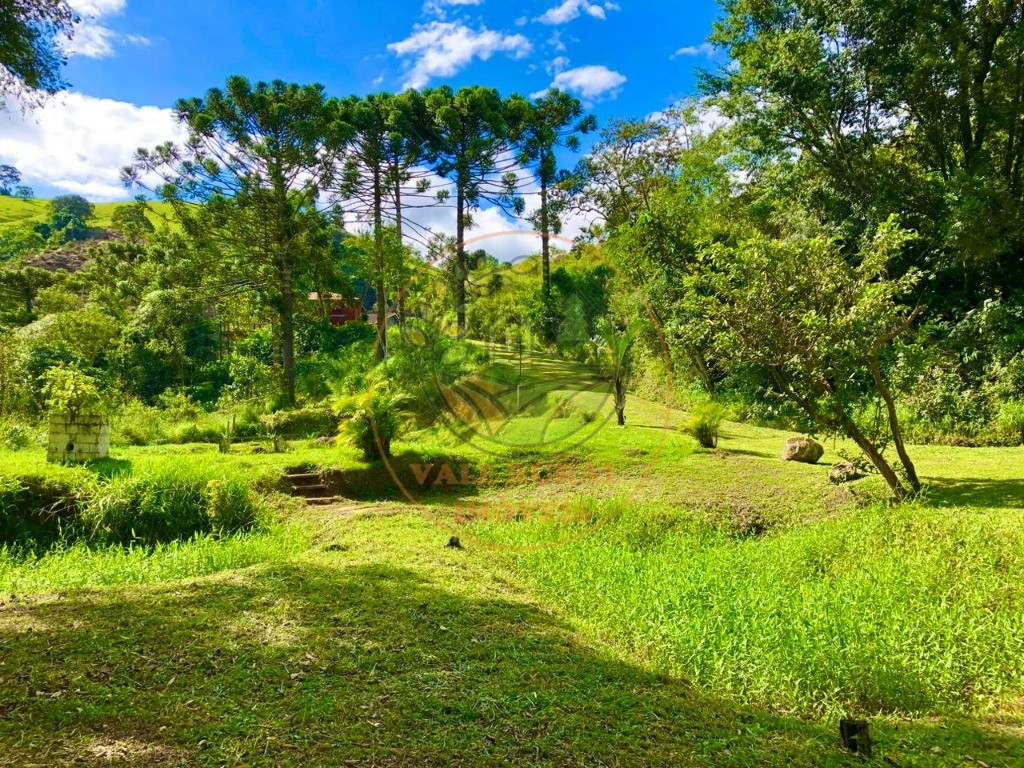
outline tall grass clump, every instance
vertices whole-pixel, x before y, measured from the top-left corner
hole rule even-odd
[[[1024,400],[1012,400],[1004,403],[1001,407],[996,420],[999,431],[1004,435],[1008,442],[1015,444],[1024,444]]]
[[[696,439],[701,447],[708,449],[717,449],[721,425],[728,417],[728,410],[724,405],[710,401],[694,405],[690,417],[682,427],[683,431]]]
[[[1024,633],[1024,582],[1024,512],[962,515],[917,507],[878,507],[757,538],[737,539],[727,531],[690,524],[657,511],[630,510],[574,542],[520,556],[517,568],[571,615],[603,636],[612,636],[656,666],[742,701],[807,714],[966,712],[1021,695],[1024,690],[1024,667],[1020,663]],[[508,543],[520,543],[521,532],[511,532]]]
[[[153,543],[187,538],[197,533],[223,535],[257,528],[267,517],[264,501],[243,480],[236,478],[217,479],[186,464],[113,477],[109,481],[99,484],[84,502],[80,519],[90,539],[111,542],[139,541]]]

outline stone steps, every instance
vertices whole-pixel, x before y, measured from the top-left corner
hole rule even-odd
[[[340,497],[331,494],[329,487],[323,482],[323,478],[318,473],[297,472],[287,474],[286,478],[291,485],[290,496],[303,499],[308,506],[326,506],[342,502]]]

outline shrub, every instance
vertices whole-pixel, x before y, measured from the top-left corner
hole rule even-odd
[[[119,409],[115,410],[112,420],[112,440],[117,443],[134,446],[143,446],[167,442],[167,438],[163,431],[161,413],[158,409],[148,407],[138,400],[131,400]]]
[[[197,420],[202,412],[202,408],[185,392],[178,390],[167,390],[159,396],[158,401],[167,418],[172,421]]]
[[[141,541],[149,544],[188,538],[203,533],[228,534],[257,527],[263,519],[264,507],[258,496],[243,481],[214,479],[186,470],[168,470],[163,472],[138,475],[121,475],[98,485],[84,502],[81,517],[90,538],[119,543]]]
[[[371,461],[379,457],[382,452],[384,457],[391,457],[391,444],[407,429],[409,422],[409,407],[413,399],[408,394],[383,390],[375,390],[343,398],[335,406],[335,411],[342,421],[339,433],[362,451],[365,460]]]
[[[167,434],[170,442],[174,444],[201,443],[218,443],[223,436],[223,427],[211,421],[201,423],[194,421],[183,421],[170,427]]]
[[[316,407],[287,411],[283,411],[262,417],[260,421],[268,432],[278,437],[289,439],[306,439],[326,436],[336,434],[338,427],[338,418],[330,408],[322,407]]]
[[[44,392],[48,408],[54,413],[67,414],[73,419],[78,415],[89,410],[102,408],[102,399],[98,383],[96,379],[72,365],[57,365],[44,374],[45,385]]]
[[[20,450],[27,448],[32,444],[33,438],[32,430],[25,425],[12,422],[0,422],[0,447],[13,451]]]
[[[1012,400],[1002,404],[996,420],[999,431],[1012,441],[1024,444],[1024,400]]]
[[[695,438],[702,447],[709,449],[717,448],[721,424],[728,418],[728,411],[726,407],[718,403],[712,402],[707,402],[694,406],[690,419],[683,425],[683,431]]]
[[[15,542],[28,546],[56,541],[64,534],[73,534],[80,498],[89,494],[95,485],[91,474],[79,468],[53,466],[43,474],[32,473],[15,476],[0,476],[0,542]]]

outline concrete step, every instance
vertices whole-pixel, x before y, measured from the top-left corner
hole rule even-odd
[[[329,494],[330,490],[326,485],[320,484],[314,485],[295,487],[292,491],[292,496],[316,497],[320,497]]]

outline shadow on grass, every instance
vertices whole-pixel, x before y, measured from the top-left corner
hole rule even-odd
[[[962,507],[1016,509],[1024,509],[1024,480],[1004,480],[973,478],[942,479],[928,478],[925,481],[929,488],[930,492],[927,498],[929,504],[938,507]]]
[[[13,764],[69,765],[432,766],[546,765],[817,766],[864,765],[841,752],[832,728],[746,709],[703,695],[683,682],[648,672],[580,644],[567,626],[530,603],[469,597],[437,587],[414,571],[377,562],[346,567],[344,551],[321,562],[253,569],[213,580],[141,590],[129,594],[107,591],[0,607],[0,753]],[[921,755],[951,734],[905,726],[891,736],[901,749],[922,739]],[[973,727],[956,735],[968,741],[973,757],[1000,766],[989,734]],[[447,566],[460,570],[462,553],[450,553]]]

